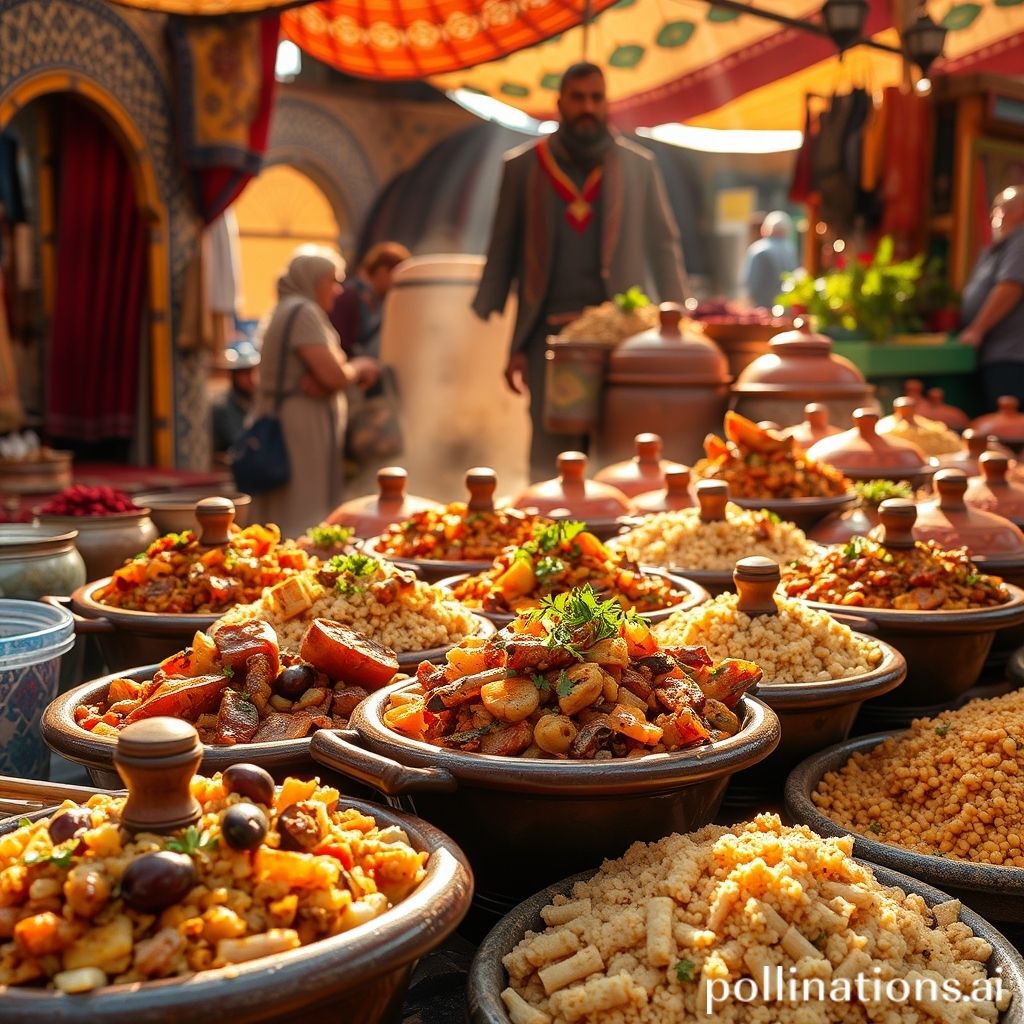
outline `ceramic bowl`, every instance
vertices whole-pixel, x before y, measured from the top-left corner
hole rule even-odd
[[[763,760],[779,743],[778,718],[767,706],[747,695],[740,706],[743,725],[738,734],[705,747],[628,759],[593,762],[503,757],[449,750],[403,736],[387,727],[382,719],[392,693],[410,684],[398,683],[371,694],[353,714],[348,731],[316,733],[310,745],[315,760],[391,796],[409,797],[414,811],[450,834],[466,851],[477,873],[479,904],[503,913],[540,884],[622,853],[633,841],[657,839],[675,830],[697,828],[713,819],[731,774]],[[538,857],[538,837],[542,837],[543,853]]]
[[[136,505],[146,505],[149,509],[151,518],[159,530],[159,535],[196,529],[195,507],[197,502],[210,496],[222,496],[230,498],[235,507],[234,524],[244,528],[248,523],[252,499],[250,495],[235,490],[232,485],[225,487],[195,487],[162,492],[149,492],[132,496]]]
[[[58,1020],[76,1024],[162,1024],[182,1020],[194,1024],[253,1024],[270,1021],[306,1024],[398,1024],[414,962],[439,947],[458,925],[471,905],[473,876],[462,852],[452,840],[422,820],[373,803],[343,797],[343,803],[374,817],[380,827],[397,826],[405,831],[413,848],[430,853],[424,880],[406,899],[377,919],[338,935],[285,953],[175,979],[106,987],[88,994],[71,996],[37,989],[0,986],[0,1019],[21,1024],[51,1024]],[[0,833],[17,826],[13,818]]]
[[[484,939],[473,960],[468,981],[468,999],[471,1024],[513,1024],[499,995],[509,985],[502,961],[522,940],[527,931],[540,932],[547,927],[540,916],[543,908],[551,903],[556,895],[571,895],[574,884],[592,877],[593,872],[585,872],[548,887],[515,908]],[[1003,984],[1016,993],[1009,1007],[1001,1016],[998,1024],[1024,1024],[1024,960],[1011,943],[985,920],[967,908],[962,908],[960,918],[973,933],[989,942],[994,949],[989,964],[990,975],[1000,968]],[[907,893],[918,893],[930,907],[947,900],[946,891],[934,888],[904,874],[861,861],[862,865],[870,868],[881,885],[898,887]]]
[[[686,592],[686,597],[681,601],[663,609],[643,613],[644,617],[652,623],[662,621],[678,611],[689,610],[708,600],[710,595],[707,590],[693,580],[669,573],[660,569],[644,566],[642,570],[645,575],[655,575],[667,578],[675,589]],[[487,618],[499,628],[509,625],[517,616],[512,613],[493,612],[480,609],[479,614]],[[470,573],[462,573],[438,581],[436,585],[450,590],[469,577]]]
[[[786,783],[785,798],[787,812],[796,822],[806,824],[822,836],[854,835],[854,851],[859,857],[892,870],[907,873],[960,899],[978,913],[995,921],[1019,924],[1024,922],[1024,869],[977,864],[967,861],[921,854],[875,840],[843,828],[821,812],[813,803],[811,796],[826,773],[840,769],[855,752],[868,752],[894,733],[890,731],[862,736],[834,745],[809,757],[795,768]]]
[[[886,642],[903,654],[908,664],[907,679],[897,690],[867,706],[940,710],[951,705],[976,683],[998,630],[1024,623],[1024,590],[1008,584],[1011,600],[1002,605],[977,609],[920,611],[843,606],[807,601],[810,607],[822,609],[844,620],[851,616],[870,634]]]
[[[730,497],[730,501],[742,508],[753,510],[767,509],[785,520],[792,522],[806,532],[828,515],[844,510],[859,502],[859,497],[854,490],[841,495],[828,497],[814,497],[785,499]]]

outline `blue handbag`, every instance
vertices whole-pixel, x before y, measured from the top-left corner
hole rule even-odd
[[[235,484],[239,491],[253,495],[259,495],[284,486],[291,480],[291,466],[279,413],[283,398],[284,371],[289,350],[288,344],[292,327],[301,306],[297,304],[290,314],[285,328],[279,360],[273,413],[262,415],[248,427],[229,451],[228,460]]]

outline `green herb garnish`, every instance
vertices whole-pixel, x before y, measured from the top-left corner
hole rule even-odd
[[[941,737],[945,737],[948,733],[951,727],[950,723],[945,723],[936,727],[935,730],[936,734]]]
[[[32,823],[27,817],[23,817],[19,819],[18,824],[19,827],[30,827]]]
[[[537,577],[542,580],[547,577],[553,575],[557,575],[565,571],[566,567],[565,563],[560,559],[556,557],[546,556],[538,561],[534,568],[534,572]]]
[[[372,576],[380,567],[380,561],[376,558],[359,553],[332,557],[325,565],[325,571],[337,577],[335,586],[339,593],[346,594],[357,592],[365,589],[355,584],[353,580]]]
[[[542,674],[534,674],[530,679],[539,692],[543,694],[549,692],[551,687],[546,677]]]
[[[574,683],[568,676],[566,672],[562,671],[559,675],[556,686],[556,692],[559,698],[563,698],[567,697],[574,687]]]
[[[75,851],[78,847],[79,839],[72,839],[62,845],[55,847],[49,855],[43,855],[36,852],[29,852],[23,858],[22,863],[26,866],[33,866],[37,864],[49,862],[60,868],[67,868],[70,864]]]
[[[563,648],[581,660],[583,656],[579,647],[581,643],[584,649],[604,639],[618,636],[623,622],[639,618],[638,613],[626,612],[614,598],[601,602],[590,585],[561,594],[544,596],[540,607],[525,614],[529,623],[548,621],[547,646]]]
[[[185,854],[191,856],[202,850],[219,846],[216,837],[209,836],[205,838],[196,826],[189,826],[185,831],[181,839],[171,839],[166,842],[165,849],[174,852]]]
[[[851,561],[861,557],[866,551],[870,543],[867,537],[859,536],[855,536],[842,548],[843,556],[847,561]]]
[[[868,825],[868,830],[877,835],[881,833],[882,827],[880,823],[876,821]]]
[[[651,304],[651,300],[642,290],[639,286],[634,285],[625,292],[617,294],[612,298],[618,309],[624,313],[628,314]]]
[[[692,961],[688,960],[680,960],[674,966],[674,970],[677,980],[682,983],[694,981],[696,964]]]
[[[877,507],[882,501],[893,498],[910,499],[913,495],[913,490],[908,481],[893,482],[888,480],[876,479],[855,483],[855,489],[863,502]]]
[[[315,546],[328,548],[345,544],[350,541],[354,532],[351,527],[332,525],[320,525],[309,528],[306,535]]]
[[[762,509],[761,513],[768,521],[774,525],[780,524],[783,521],[779,515],[768,509]]]
[[[235,670],[231,666],[227,665],[222,665],[222,674],[229,678],[233,678],[235,674]]]
[[[164,540],[170,540],[173,547],[178,548],[185,548],[194,538],[194,532],[187,530],[180,533],[170,533],[165,536]]]

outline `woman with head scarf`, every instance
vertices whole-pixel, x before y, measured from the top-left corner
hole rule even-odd
[[[303,247],[297,250],[277,284],[278,302],[262,333],[261,384],[252,417],[279,412],[292,473],[288,484],[254,498],[251,516],[256,523],[277,523],[284,537],[296,537],[323,520],[342,498],[343,449],[346,414],[345,389],[353,384],[366,389],[377,380],[377,362],[368,358],[347,359],[327,315],[341,289],[339,281],[344,272],[344,262],[332,251],[317,247]],[[281,400],[277,406],[278,380]]]

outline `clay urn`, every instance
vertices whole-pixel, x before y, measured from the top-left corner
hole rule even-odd
[[[653,433],[640,433],[634,438],[635,454],[630,459],[607,466],[595,474],[593,479],[597,482],[610,484],[630,497],[658,488],[664,484],[665,473],[672,468],[679,468],[677,464],[662,458],[663,442],[660,435]]]
[[[979,456],[980,475],[968,480],[964,498],[966,505],[971,508],[1005,517],[1019,527],[1024,526],[1024,485],[1008,478],[1010,460],[1002,452],[988,451]]]
[[[660,326],[633,336],[616,347],[609,357],[602,407],[601,426],[596,437],[596,454],[603,464],[632,458],[635,435],[650,430],[662,435],[666,458],[688,464],[701,456],[703,439],[722,420],[728,400],[729,373],[727,359],[712,341],[700,333],[682,330],[683,307],[669,303],[659,306]]]
[[[584,521],[592,532],[603,538],[613,536],[619,529],[618,518],[633,514],[635,509],[628,496],[612,485],[585,478],[588,458],[583,452],[569,451],[560,454],[556,460],[557,476],[529,487],[514,499],[513,505],[524,512],[543,515],[553,519],[568,519]]]
[[[879,417],[875,409],[859,408],[853,414],[854,427],[818,441],[808,451],[808,456],[812,459],[832,464],[853,480],[885,479],[894,481],[907,480],[914,485],[926,480],[931,471],[924,453],[912,442],[899,437],[879,435],[876,430]]]
[[[1013,396],[1003,396],[998,399],[996,412],[984,415],[974,420],[971,424],[972,428],[986,435],[994,435],[998,441],[1011,449],[1015,455],[1019,455],[1024,447],[1024,415],[1020,412],[1018,399]]]
[[[840,428],[830,423],[828,407],[824,403],[814,402],[805,405],[803,421],[785,431],[787,435],[794,438],[799,446],[807,450],[820,439],[843,432]]]
[[[444,506],[431,500],[406,493],[407,471],[400,467],[384,467],[377,472],[378,493],[359,497],[341,504],[327,517],[326,524],[351,527],[356,537],[364,539],[376,536],[392,524],[400,522],[416,512],[428,509],[439,510]]]
[[[691,478],[690,467],[677,465],[665,470],[664,487],[637,495],[632,499],[637,512],[642,514],[683,509],[693,507],[696,503],[690,490]]]
[[[875,390],[852,362],[833,353],[831,339],[803,327],[780,333],[771,339],[768,352],[747,366],[733,385],[730,407],[753,421],[771,420],[787,426],[800,423],[808,402],[824,403],[833,422],[845,422],[855,409],[870,403]]]

